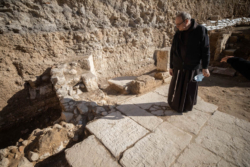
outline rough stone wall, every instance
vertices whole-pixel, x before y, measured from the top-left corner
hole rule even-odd
[[[228,0],[194,0],[190,1],[176,0],[164,1],[166,0],[55,0],[1,0],[0,3],[0,101],[0,111],[8,105],[9,106],[17,105],[21,102],[15,101],[9,101],[9,99],[14,98],[20,91],[24,91],[24,84],[30,80],[34,82],[46,76],[44,72],[57,63],[68,62],[75,58],[80,59],[86,55],[92,54],[93,56],[96,73],[100,80],[117,76],[132,75],[137,75],[148,71],[153,68],[153,56],[155,49],[170,46],[171,40],[174,33],[174,18],[177,11],[185,10],[190,12],[193,17],[200,23],[206,20],[212,15],[218,15],[222,18],[235,16],[236,17],[249,16],[250,12],[248,6],[250,5],[250,1]],[[1,111],[0,117],[5,117]],[[11,113],[16,108],[12,108]]]

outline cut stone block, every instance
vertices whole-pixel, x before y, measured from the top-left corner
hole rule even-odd
[[[120,166],[114,159],[101,143],[96,139],[94,135],[92,135],[88,137],[88,138],[81,142],[76,144],[72,147],[66,150],[65,149],[66,157],[66,158],[70,166],[75,167],[81,167],[85,166],[92,167],[120,167]]]
[[[96,74],[96,73],[93,61],[93,56],[91,55],[87,55],[89,56],[84,55],[83,57],[85,58],[81,61],[81,66],[85,69],[90,71],[91,73]]]
[[[102,118],[90,123],[85,127],[100,140],[110,151],[118,160],[122,152],[124,152],[127,148],[131,146],[137,141],[146,135],[149,131],[144,128],[138,124],[128,117],[124,116],[122,116],[120,112],[114,112]]]
[[[193,110],[186,113],[183,113],[183,115],[177,115],[174,113],[175,115],[173,115],[167,119],[168,122],[177,127],[187,132],[192,133],[196,135],[198,134],[200,130],[204,125],[210,117],[210,114],[193,109]]]
[[[229,50],[224,50],[224,54],[227,56],[234,56],[234,51],[235,53],[236,49],[227,49]]]
[[[169,77],[170,77],[170,76],[169,72],[159,72],[155,73],[154,77],[155,79],[159,79],[163,80]]]
[[[147,93],[138,97],[135,97],[128,100],[122,103],[123,104],[134,104],[144,109],[148,109],[153,105],[159,105],[164,106],[162,105],[168,106],[167,97],[165,97],[154,92],[151,92]]]
[[[157,70],[162,71],[168,71],[169,67],[170,59],[170,48],[168,48],[166,49],[156,50],[157,64]]]
[[[99,89],[98,86],[97,81],[97,77],[91,72],[89,72],[82,75],[82,77],[83,83],[85,84],[87,91],[91,92],[92,91]]]
[[[158,126],[163,122],[163,120],[142,109],[135,105],[131,105],[133,104],[129,105],[121,105],[116,108],[128,116],[141,125],[146,128],[152,131],[154,131],[157,127]]]
[[[139,77],[138,76],[136,80],[131,82],[129,89],[132,93],[137,94],[143,93],[148,91],[152,89],[156,86],[157,86],[157,83],[161,84],[162,83],[160,80],[160,83],[156,81],[154,77],[147,75],[143,75]]]
[[[234,76],[236,72],[234,69],[228,68],[221,68],[217,67],[215,68],[214,68],[213,72],[214,74],[218,74],[230,76]]]
[[[209,151],[196,144],[191,144],[189,147],[184,150],[184,151],[173,166],[174,167],[178,167],[182,166],[183,167],[198,166],[202,167],[203,166],[217,166],[217,163],[222,159],[218,156],[217,156]]]
[[[250,158],[249,160],[250,155],[249,132],[250,123],[236,118],[233,119],[232,116],[226,116],[226,114],[216,113],[211,117],[211,121],[209,120],[208,124],[202,129],[199,135],[196,139],[195,141],[203,147],[209,150],[217,155],[222,157],[227,161],[237,166],[250,166]],[[244,125],[239,125],[241,126],[237,127],[238,125],[234,123],[240,121],[238,122],[242,121],[245,122]],[[222,120],[227,123],[225,126],[220,126],[223,124],[217,121]],[[238,130],[241,129],[240,132],[234,131],[232,130]],[[219,123],[220,127],[218,129],[217,126]],[[214,126],[213,123],[217,123]],[[233,128],[235,129],[230,129],[228,128]],[[229,120],[226,119],[229,118]],[[226,118],[221,118],[224,117]]]
[[[131,148],[124,152],[123,156],[120,162],[124,167],[136,167],[140,166],[157,167],[163,167],[170,166],[175,160],[182,150],[190,143],[192,136],[182,131],[168,123],[164,122],[158,127],[154,133],[151,133],[139,141]]]
[[[203,100],[199,97],[198,96],[198,101],[196,105],[194,105],[194,109],[196,109],[204,112],[213,113],[218,109],[218,106],[214,105],[215,104],[208,103]]]
[[[128,89],[130,83],[136,79],[138,77],[134,76],[126,76],[124,77],[119,77],[108,80],[108,82],[110,85],[116,87],[113,89],[115,89],[120,92],[123,93],[127,91],[126,89]]]

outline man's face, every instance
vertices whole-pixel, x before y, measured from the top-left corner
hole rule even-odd
[[[182,20],[182,18],[180,17],[176,17],[175,19],[176,29],[177,27],[179,31],[184,31],[186,27],[187,23],[188,20],[184,20],[186,21]]]

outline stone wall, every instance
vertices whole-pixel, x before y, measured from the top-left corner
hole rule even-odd
[[[169,46],[174,33],[174,18],[177,11],[185,10],[190,12],[193,17],[200,23],[204,22],[213,15],[218,15],[222,18],[230,17],[248,17],[250,13],[249,9],[243,6],[249,6],[250,1],[242,1],[240,8],[243,10],[237,11],[239,4],[238,0],[229,0],[231,1],[220,0],[185,1],[179,0],[174,1],[152,0],[85,0],[81,1],[75,0],[23,0],[21,1],[11,0],[0,1],[0,81],[0,118],[5,119],[8,114],[12,114],[14,118],[18,118],[13,110],[13,106],[20,104],[16,99],[16,94],[23,91],[26,92],[26,97],[30,96],[24,88],[25,83],[29,81],[35,82],[38,78],[43,77],[43,73],[55,65],[76,60],[85,59],[89,55],[93,55],[94,65],[96,70],[96,74],[100,80],[105,80],[113,77],[129,75],[138,75],[154,69],[154,64],[153,55],[156,49]],[[24,117],[32,111],[37,112],[32,109],[27,112],[22,112]],[[29,92],[35,92],[41,89],[37,87]],[[39,103],[33,103],[26,106],[37,106]],[[5,106],[12,107],[12,110],[7,110]],[[2,109],[6,109],[4,113]]]

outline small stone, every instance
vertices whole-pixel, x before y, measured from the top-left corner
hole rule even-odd
[[[21,143],[25,146],[29,145],[28,144],[28,140],[25,140]]]
[[[102,112],[103,112],[107,111],[102,107],[97,107],[95,112],[98,114]]]
[[[66,112],[62,112],[61,117],[61,118],[67,122],[69,122],[73,117],[74,116],[73,113]]]
[[[77,134],[75,134],[73,140],[73,141],[77,142],[75,141],[78,141],[78,137],[79,138]]]
[[[22,153],[24,153],[24,146],[20,146],[19,148],[19,152]]]
[[[36,162],[39,158],[39,154],[34,152],[30,151],[28,156],[30,161],[34,162],[35,160]]]
[[[87,107],[85,102],[83,102],[77,105],[78,110],[80,113],[81,114],[87,113],[88,111],[88,107]]]
[[[69,72],[69,74],[73,74],[73,75],[77,74],[77,71],[75,69],[71,69]]]
[[[82,119],[82,116],[80,114],[76,119],[77,123],[78,122]]]

